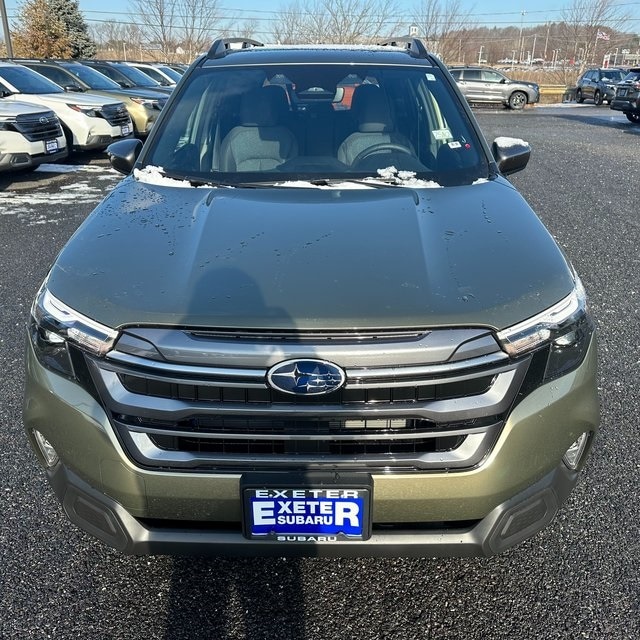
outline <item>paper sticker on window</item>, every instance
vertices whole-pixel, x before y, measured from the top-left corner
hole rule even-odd
[[[428,74],[425,74],[427,80],[432,82],[436,81],[436,77],[432,74],[430,73],[426,73]]]
[[[435,140],[446,140],[452,138],[452,136],[451,132],[447,129],[442,129],[438,130],[434,130],[433,132],[433,136]]]
[[[461,143],[457,141],[451,141],[453,142],[449,142],[448,145],[451,149],[454,149],[461,148]]]

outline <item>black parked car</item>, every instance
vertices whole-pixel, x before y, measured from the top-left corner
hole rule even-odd
[[[586,70],[579,78],[576,84],[576,102],[583,103],[585,99],[592,99],[595,105],[602,105],[605,101],[610,104],[615,95],[616,84],[624,79],[624,70],[617,68],[600,68]]]
[[[617,86],[615,96],[609,105],[611,109],[623,111],[628,120],[634,123],[640,123],[640,68],[632,68],[624,78]]]

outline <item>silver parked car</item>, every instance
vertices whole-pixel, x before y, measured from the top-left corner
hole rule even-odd
[[[493,103],[502,104],[510,109],[519,110],[524,108],[526,104],[538,103],[540,96],[539,86],[535,83],[510,79],[501,72],[487,67],[455,66],[450,68],[450,72],[456,81],[462,93],[470,103]]]

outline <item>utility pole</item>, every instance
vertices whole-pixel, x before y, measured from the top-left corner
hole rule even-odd
[[[7,52],[7,57],[13,58],[13,51],[11,41],[11,37],[10,33],[7,13],[5,4],[5,0],[0,0],[0,12],[2,19],[2,23]]]

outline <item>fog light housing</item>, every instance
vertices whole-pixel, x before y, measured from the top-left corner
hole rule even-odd
[[[572,470],[576,470],[580,463],[590,438],[590,432],[585,432],[568,448],[563,457],[563,461],[568,468]]]
[[[57,464],[59,460],[59,457],[55,449],[47,439],[37,430],[33,430],[33,435],[47,467],[51,468]]]

